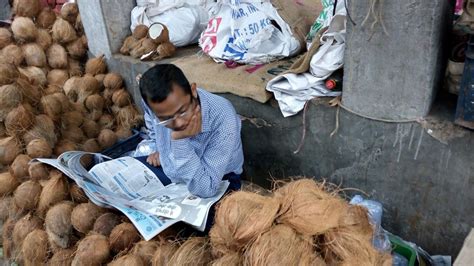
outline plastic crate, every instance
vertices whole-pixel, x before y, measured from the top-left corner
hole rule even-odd
[[[389,234],[389,239],[391,243],[393,252],[397,253],[402,256],[406,258],[408,261],[408,265],[411,266],[419,265],[417,262],[417,253],[415,249],[408,245],[403,240],[398,237],[391,234]]]
[[[103,151],[102,150],[102,154],[110,157],[114,159],[118,158],[131,151],[135,150],[138,145],[143,139],[144,138],[140,135],[143,133],[133,130],[134,134],[130,137],[124,140],[122,140],[118,142],[111,147]]]
[[[464,69],[459,94],[456,112],[455,121],[456,124],[469,128],[474,129],[474,35],[471,35],[468,42],[468,46],[466,50],[466,56]]]

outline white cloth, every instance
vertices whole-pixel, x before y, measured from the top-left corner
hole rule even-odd
[[[305,102],[315,97],[332,96],[339,96],[341,92],[330,91],[325,88],[325,80],[336,70],[343,66],[345,43],[345,35],[346,13],[345,9],[338,9],[339,14],[331,18],[329,29],[325,32],[321,38],[321,45],[318,51],[314,55],[311,60],[309,73],[297,74],[284,74],[276,77],[268,82],[266,89],[271,92],[273,92],[275,97],[279,104],[280,109],[284,117],[295,115],[304,108]],[[344,0],[337,3],[344,5]]]

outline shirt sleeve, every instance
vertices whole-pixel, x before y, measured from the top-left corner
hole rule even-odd
[[[174,161],[176,169],[176,177],[183,179],[186,183],[190,192],[194,195],[205,198],[214,196],[218,191],[219,186],[225,173],[228,164],[232,157],[233,148],[240,137],[240,132],[237,125],[227,125],[224,127],[220,127],[220,130],[216,131],[209,142],[201,158],[195,153],[189,139],[173,140],[171,143],[171,148],[170,159]]]
[[[150,111],[143,101],[142,100],[142,105],[144,112],[144,117],[145,123],[147,130],[147,134],[150,140],[153,140],[153,142],[156,142],[156,134],[154,126],[155,122],[153,117],[150,113]]]

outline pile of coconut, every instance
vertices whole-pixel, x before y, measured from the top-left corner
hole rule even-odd
[[[176,51],[176,47],[170,42],[168,28],[163,24],[159,23],[155,23],[148,27],[145,25],[138,25],[134,30],[132,34],[125,39],[120,51],[121,54],[130,56],[136,58],[140,58],[140,60],[160,60],[174,55]]]

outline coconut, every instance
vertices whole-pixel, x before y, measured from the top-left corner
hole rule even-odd
[[[21,145],[18,140],[13,137],[8,137],[6,138],[0,139],[0,164],[6,165],[10,165],[21,152],[22,151],[21,146]]]
[[[47,234],[44,230],[38,229],[28,234],[24,240],[21,250],[22,252],[23,258],[25,261],[25,265],[43,265],[47,262],[48,256],[48,250],[47,238],[48,240]]]
[[[117,124],[121,127],[126,128],[134,128],[140,125],[143,121],[143,116],[131,105],[129,105],[119,109],[116,115]]]
[[[82,127],[83,130],[85,134],[88,138],[94,138],[98,137],[101,131],[99,130],[101,130],[98,124],[94,121],[89,119],[85,119],[83,124]]]
[[[228,196],[221,201],[217,209],[215,219],[215,223],[210,232],[210,237],[213,249],[215,253],[221,253],[225,254],[229,251],[239,251],[249,243],[271,227],[274,221],[280,205],[278,201],[271,197],[267,197],[248,192],[238,191]]]
[[[0,123],[0,138],[6,137],[6,129],[4,123]]]
[[[2,242],[3,254],[5,258],[9,259],[13,258],[14,249],[13,236],[13,231],[16,223],[16,219],[8,218],[3,226],[2,235]]]
[[[149,53],[154,51],[157,47],[157,44],[152,41],[151,39],[146,38],[139,40],[139,45],[130,51],[130,56],[137,58],[141,57],[141,56]]]
[[[15,66],[19,66],[23,63],[24,59],[24,57],[23,50],[18,46],[14,44],[10,44],[8,45],[2,49],[0,55],[1,55],[0,62],[3,63],[12,64]]]
[[[64,93],[71,101],[75,102],[77,99],[78,92],[79,88],[79,84],[81,83],[81,79],[82,78],[73,76],[70,78],[65,82],[63,87]]]
[[[16,40],[21,43],[34,41],[37,37],[38,32],[36,27],[31,18],[25,17],[15,17],[11,25],[11,29]]]
[[[123,44],[121,48],[120,49],[120,53],[124,55],[129,55],[130,51],[138,47],[140,44],[139,40],[133,37],[134,36],[130,36],[125,39]]]
[[[48,265],[54,266],[65,265],[71,265],[76,251],[75,250],[75,249],[70,248],[72,249],[62,249],[58,251],[55,253],[54,254],[48,262]]]
[[[229,253],[217,259],[212,262],[212,266],[225,266],[234,265],[238,266],[243,265],[243,263],[242,259],[243,255],[239,253],[234,253]]]
[[[35,139],[42,138],[46,140],[51,147],[55,146],[56,140],[57,142],[57,137],[55,131],[55,124],[49,116],[41,114],[35,117],[35,122],[33,128],[24,134],[23,139],[24,143],[27,144]]]
[[[155,23],[150,26],[148,33],[149,38],[153,40],[157,45],[170,41],[169,36],[169,31],[167,27],[163,24],[159,23]]]
[[[57,92],[53,94],[54,97],[58,99],[61,103],[61,107],[63,112],[67,113],[68,112],[74,111],[71,102],[70,102],[68,97],[62,92]],[[80,122],[75,122],[78,123]]]
[[[70,58],[68,58],[68,62],[69,68],[68,67],[69,74],[71,77],[74,76],[82,76],[83,74],[83,69],[81,63],[77,60]]]
[[[36,17],[40,11],[41,7],[40,2],[36,0],[14,0],[13,3],[13,10],[12,8],[13,13],[17,16],[27,17],[32,18],[32,19]]]
[[[49,7],[44,7],[46,8],[43,8],[36,19],[36,23],[38,27],[45,29],[51,29],[56,19],[56,15],[54,11]]]
[[[132,130],[128,128],[124,128],[120,127],[115,131],[116,137],[117,135],[118,140],[124,140],[132,136],[133,134]]]
[[[322,184],[317,184],[313,179],[302,179],[297,181],[291,182],[275,191],[276,198],[281,202],[281,208],[278,214],[277,222],[289,225],[298,232],[302,234],[311,236],[323,234],[329,230],[338,226],[343,213],[347,211],[348,205],[345,201],[326,192]]]
[[[100,91],[100,85],[98,81],[91,75],[85,75],[85,76],[81,78],[79,83],[78,84],[77,91],[78,97],[77,102],[82,103],[84,103],[87,97],[94,94],[98,94]]]
[[[152,265],[152,262],[153,256],[157,249],[159,245],[159,243],[154,241],[141,241],[137,243],[136,243],[131,251],[131,254],[136,255],[141,258],[143,262],[147,265]]]
[[[77,39],[77,35],[75,30],[71,24],[67,21],[61,18],[57,18],[55,22],[52,27],[52,36],[53,40],[62,44],[64,44],[68,43]]]
[[[37,229],[41,229],[43,225],[43,224],[42,220],[38,217],[31,214],[28,214],[22,218],[16,223],[14,227],[12,237],[13,235],[13,241],[14,245],[18,248],[21,248],[23,241],[28,234],[33,231]]]
[[[86,137],[80,127],[70,127],[69,128],[63,129],[62,132],[62,139],[64,140],[68,140],[74,143],[79,144],[83,142],[86,138]]]
[[[105,88],[105,89],[102,94],[103,98],[104,96],[105,104],[108,108],[108,109],[112,108],[109,106],[113,105],[112,98],[113,95],[116,90],[112,90],[112,89]]]
[[[93,227],[92,231],[96,233],[101,234],[105,236],[109,236],[114,228],[121,223],[121,218],[117,215],[113,213],[108,212],[101,215],[97,218],[93,226]]]
[[[91,203],[83,203],[76,206],[72,212],[71,219],[72,224],[75,229],[80,232],[86,234],[93,229],[94,223],[96,220],[104,211],[103,209]]]
[[[61,118],[62,128],[73,128],[82,126],[82,124],[84,120],[83,114],[77,111],[69,111],[71,112],[64,113]]]
[[[109,237],[111,250],[116,253],[118,253],[124,250],[128,249],[132,247],[134,243],[138,242],[140,240],[140,236],[138,232],[135,227],[130,223],[126,222],[118,225],[112,230]]]
[[[35,119],[35,117],[30,111],[26,109],[24,105],[20,105],[17,107],[10,111],[5,119],[5,126],[7,133],[11,136],[18,136],[24,133],[32,127]]]
[[[176,47],[170,42],[165,42],[157,46],[157,48],[156,51],[158,55],[157,60],[160,60],[164,58],[172,57],[176,52]]]
[[[93,75],[101,74],[105,74],[107,70],[107,66],[105,60],[104,55],[101,55],[101,56],[94,58],[89,59],[86,64],[85,71],[87,73]]]
[[[21,77],[27,80],[31,83],[31,85],[43,87],[47,84],[47,80],[45,72],[40,68],[34,66],[30,66],[28,67],[22,68],[18,68]]]
[[[10,169],[11,174],[20,180],[21,179],[26,176],[28,176],[28,170],[29,166],[28,164],[31,160],[30,156],[23,154],[21,154],[16,157],[11,166]]]
[[[9,218],[11,210],[10,209],[13,203],[13,198],[11,197],[4,197],[0,198],[0,223],[2,224]]]
[[[48,83],[51,85],[55,85],[61,87],[62,87],[69,78],[69,74],[66,70],[60,69],[54,69],[50,71],[49,70],[47,77]]]
[[[68,248],[71,244],[71,240],[73,229],[71,222],[71,214],[74,208],[74,204],[68,201],[64,201],[55,205],[49,209],[46,215],[45,222],[45,226],[48,237],[49,242],[61,248]]]
[[[77,16],[78,16],[79,12],[79,11],[78,7],[76,3],[67,3],[63,5],[60,12],[61,17],[65,20],[66,20],[72,24],[75,24]]]
[[[0,196],[6,196],[10,194],[18,187],[19,183],[17,179],[12,175],[8,172],[3,172],[5,173],[0,173]]]
[[[154,254],[152,260],[152,264],[153,266],[164,265],[172,265],[169,262],[171,258],[174,254],[178,248],[178,247],[175,243],[171,242],[162,242],[157,248],[157,249]]]
[[[66,49],[62,46],[58,44],[53,44],[48,48],[47,52],[48,62],[51,68],[64,69],[68,67],[68,59]]]
[[[100,146],[104,149],[108,148],[114,145],[117,141],[117,136],[112,130],[108,129],[102,129],[98,137],[98,141]]]
[[[35,43],[29,43],[22,46],[22,50],[25,57],[26,64],[29,66],[44,67],[46,64],[46,55],[43,50],[42,47]]]
[[[148,28],[147,26],[142,24],[143,25],[137,25],[134,30],[133,29],[132,35],[134,38],[139,39],[145,38],[148,34]]]
[[[9,63],[0,63],[0,86],[1,86],[13,83],[18,76],[19,74],[14,65],[13,65]],[[1,94],[0,96],[1,98]]]
[[[194,265],[200,265],[205,266],[210,264],[212,260],[211,250],[208,239],[203,237],[191,237],[184,242],[178,249],[171,258],[168,265],[185,265],[189,266]]]
[[[113,93],[112,98],[113,103],[119,107],[123,107],[131,104],[131,99],[129,93],[124,89],[119,89]]]
[[[101,129],[112,129],[114,126],[114,118],[112,115],[108,114],[103,114],[97,122]]]
[[[283,225],[276,225],[259,237],[257,239],[246,251],[245,260],[247,265],[322,265],[320,264],[311,264],[315,253],[313,249],[310,237],[305,238],[297,234],[294,230],[287,226]]]
[[[84,151],[88,152],[97,153],[101,151],[101,149],[99,145],[96,140],[97,139],[89,139],[85,141],[82,147]]]
[[[141,257],[132,254],[128,254],[123,256],[122,256],[117,259],[115,259],[110,263],[107,265],[112,266],[144,266],[145,264]]]
[[[119,74],[115,73],[109,73],[105,75],[103,82],[104,83],[104,87],[113,90],[119,89],[122,87],[123,81],[122,77]]]
[[[55,96],[51,95],[46,95],[41,98],[40,106],[40,110],[54,121],[59,121],[62,111],[62,107],[61,103]]]
[[[84,239],[79,242],[75,257],[73,258],[72,266],[100,265],[105,263],[108,259],[110,255],[109,241],[106,236],[95,234],[84,237]]]
[[[12,42],[12,33],[6,28],[0,28],[0,49],[2,49],[7,46],[11,44]]]
[[[57,203],[67,199],[69,195],[69,191],[67,179],[61,174],[57,174],[50,177],[50,179],[44,184],[42,192],[40,196],[40,200],[38,204],[38,208],[37,213],[43,218],[49,208]]]
[[[29,165],[28,171],[29,175],[32,180],[43,180],[48,179],[49,175],[49,171],[46,165],[42,163],[38,162],[34,162]]]
[[[36,42],[45,52],[52,44],[52,38],[48,31],[44,29],[38,29],[38,32]]]
[[[98,94],[94,94],[87,97],[85,103],[86,108],[90,111],[97,110],[103,110],[104,106],[104,98]]]
[[[21,93],[24,100],[24,105],[26,109],[29,105],[25,104],[28,103],[36,107],[39,103],[42,96],[41,88],[39,86],[31,84],[29,80],[28,80],[23,77],[21,77],[17,79],[16,84],[18,89]],[[36,112],[36,108],[29,112],[31,113]]]
[[[24,182],[18,186],[14,193],[14,202],[19,209],[30,211],[35,209],[39,200],[42,188],[38,182],[30,180]]]
[[[86,195],[82,189],[76,184],[74,183],[70,185],[70,189],[69,190],[71,198],[74,203],[87,203],[88,201],[88,199]]]
[[[72,42],[67,45],[67,50],[70,56],[74,58],[79,59],[83,58],[87,53],[87,49],[88,49],[87,45],[87,41],[84,41],[85,36],[83,36]]]
[[[80,13],[76,18],[75,24],[74,26],[76,30],[79,35],[85,35],[84,30],[82,22],[82,17],[81,19]]]
[[[14,84],[10,84],[12,85],[4,85],[0,87],[0,121],[4,121],[9,112],[19,105],[23,100],[22,94]]]
[[[29,142],[26,148],[28,156],[32,158],[47,158],[51,157],[52,153],[52,149],[51,147],[45,139],[36,139],[30,142]]]

